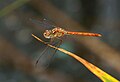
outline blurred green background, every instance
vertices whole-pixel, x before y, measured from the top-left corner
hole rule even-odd
[[[49,28],[40,27],[39,24],[34,24],[28,19],[33,18],[37,20],[46,19],[49,23],[63,28],[67,30],[74,31],[83,31],[101,33],[102,37],[98,38],[94,37],[76,36],[66,36],[63,41],[62,45],[60,47],[76,54],[97,66],[114,77],[120,80],[120,51],[119,53],[120,47],[120,0],[91,0],[93,1],[88,0],[0,0],[0,82],[102,82],[79,62],[63,53],[58,51],[52,60],[49,65],[46,70],[42,70],[40,66],[38,67],[34,67],[36,60],[45,48],[47,46],[34,39],[30,34],[33,33],[44,40],[50,41],[44,38],[43,33],[46,29],[51,29]],[[49,48],[45,54],[43,58],[48,58],[47,56],[53,54],[54,50]]]

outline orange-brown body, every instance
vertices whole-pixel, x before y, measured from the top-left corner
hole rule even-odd
[[[81,32],[73,32],[67,31],[61,28],[57,27],[51,30],[46,30],[44,33],[44,37],[46,38],[50,38],[48,39],[53,38],[57,38],[61,37],[65,35],[71,35],[69,34],[74,35],[88,36],[95,36],[100,37],[101,35],[102,34],[95,33]]]

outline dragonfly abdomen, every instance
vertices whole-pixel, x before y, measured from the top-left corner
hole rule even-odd
[[[67,34],[77,35],[86,36],[93,36],[100,37],[102,35],[97,33],[93,33],[81,32],[69,32],[68,30]]]

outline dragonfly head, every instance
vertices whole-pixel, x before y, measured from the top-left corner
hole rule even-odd
[[[50,30],[46,30],[43,35],[45,36],[43,37],[50,39],[51,37],[51,35],[52,31]]]

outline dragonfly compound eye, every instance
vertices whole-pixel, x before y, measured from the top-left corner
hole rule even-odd
[[[45,36],[43,37],[50,39],[48,38],[52,38],[50,37],[51,35],[51,30],[46,30],[43,35]]]

